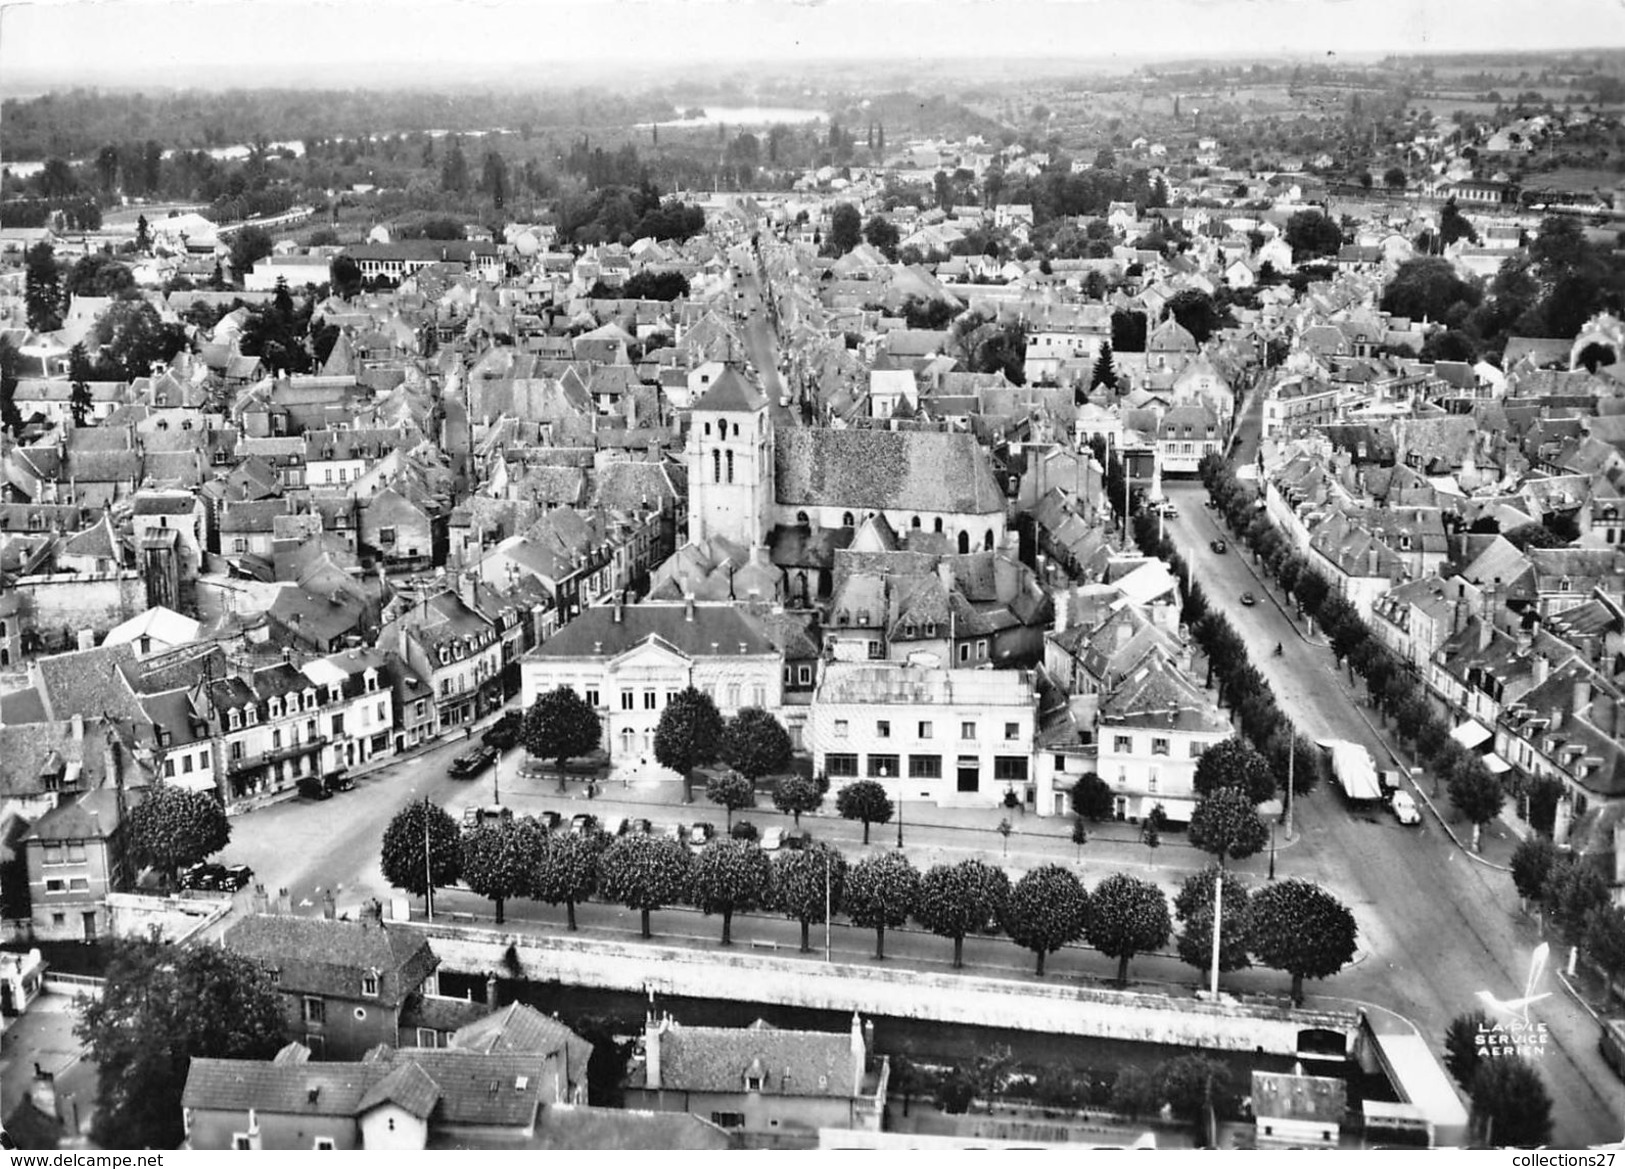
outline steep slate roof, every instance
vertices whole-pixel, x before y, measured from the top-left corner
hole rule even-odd
[[[620,621],[613,606],[592,606],[527,656],[532,659],[592,657],[613,658],[654,637],[690,657],[740,654],[742,644],[747,655],[776,654],[775,644],[744,614],[730,605],[695,604],[690,618],[687,604],[639,604],[620,607]]]
[[[984,450],[970,433],[797,428],[778,431],[775,436],[776,492],[780,505],[913,510],[924,512],[1003,513],[1005,502]]]
[[[701,397],[693,405],[693,410],[723,412],[754,412],[767,405],[767,399],[753,386],[747,382],[731,366],[725,368]]]
[[[847,1033],[778,1030],[760,1019],[747,1028],[692,1027],[669,1022],[660,1036],[660,1083],[664,1087],[682,1091],[742,1092],[747,1072],[762,1077],[762,1094],[848,1098],[859,1094],[863,1085],[853,1083],[852,1037]]]
[[[360,973],[371,970],[379,972],[379,1005],[395,1008],[433,972],[439,961],[421,934],[375,922],[260,914],[242,918],[224,935],[225,947],[279,970],[282,993],[308,992],[348,999],[360,998]]]
[[[382,1078],[380,1068],[365,1063],[333,1062],[307,1063],[280,1063],[195,1057],[191,1060],[182,1102],[183,1107],[246,1113],[250,1108],[266,1114],[320,1116],[356,1116],[360,1102],[375,1081]]]

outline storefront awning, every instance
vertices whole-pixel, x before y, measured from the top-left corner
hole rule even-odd
[[[1512,769],[1510,764],[1493,751],[1483,756],[1484,764],[1490,772],[1497,775],[1505,773]]]
[[[190,791],[200,791],[213,792],[217,790],[217,785],[213,780],[205,776],[197,775],[184,775],[166,779],[165,783]]]
[[[1451,738],[1464,747],[1470,749],[1478,746],[1491,738],[1491,732],[1480,723],[1473,720],[1469,720],[1456,727],[1451,733]]]

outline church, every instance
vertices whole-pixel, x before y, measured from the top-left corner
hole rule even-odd
[[[690,544],[700,544],[719,539],[749,549],[767,544],[775,528],[854,530],[867,518],[883,518],[898,535],[931,534],[959,554],[999,549],[1006,538],[1006,502],[986,452],[971,433],[797,427],[775,428],[768,399],[732,368],[727,368],[694,404],[687,448]]]

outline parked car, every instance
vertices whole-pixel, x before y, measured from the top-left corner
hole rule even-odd
[[[190,867],[180,874],[180,888],[204,891],[221,891],[234,892],[246,887],[253,881],[253,870],[247,865],[223,865],[218,863],[204,862]]]
[[[771,826],[763,832],[760,842],[760,847],[765,851],[777,851],[783,847],[786,830],[781,826]]]
[[[1400,824],[1405,825],[1416,825],[1421,823],[1421,815],[1413,797],[1407,792],[1398,789],[1390,796],[1390,806]]]
[[[498,721],[485,731],[482,737],[482,743],[503,752],[519,743],[524,720],[523,715],[515,711],[510,711],[503,714]]]
[[[512,807],[497,805],[488,806],[471,806],[464,809],[463,827],[471,829],[484,824],[499,821],[511,821],[515,817]]]
[[[453,760],[449,768],[449,775],[454,778],[471,778],[477,775],[498,758],[498,753],[495,748],[483,745],[464,753]]]
[[[327,777],[327,786],[331,792],[341,792],[353,790],[355,786],[355,779],[348,774],[340,774]]]
[[[536,819],[542,823],[549,832],[556,830],[563,819],[558,812],[548,809],[536,813]]]
[[[1210,542],[1210,547],[1213,552],[1219,554],[1223,554],[1227,552],[1227,544],[1225,540],[1221,539],[1216,539]]]
[[[1164,503],[1158,510],[1163,517],[1167,519],[1174,519],[1178,518],[1178,512],[1176,507],[1171,503]]]
[[[646,818],[633,818],[626,821],[618,835],[628,835],[637,834],[650,835],[653,831],[653,824]]]
[[[333,793],[321,778],[314,776],[306,776],[299,779],[297,785],[297,792],[303,797],[315,800],[326,800],[332,798]]]
[[[575,814],[571,819],[569,831],[570,835],[580,836],[589,834],[597,828],[598,822],[596,815],[585,813]]]
[[[1249,591],[1242,594],[1240,598],[1240,603],[1244,606],[1250,607],[1256,605],[1256,596]]]
[[[715,835],[715,828],[711,822],[694,822],[689,830],[687,838],[691,847],[702,847],[711,841]]]
[[[686,840],[686,833],[682,824],[674,824],[669,826],[663,831],[662,836],[665,839],[680,841]]]
[[[783,848],[793,850],[799,850],[807,848],[811,843],[811,833],[806,828],[793,828],[785,832],[783,839]]]

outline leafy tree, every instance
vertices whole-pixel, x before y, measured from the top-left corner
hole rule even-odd
[[[481,186],[484,194],[491,199],[496,210],[501,211],[505,203],[507,192],[507,170],[505,161],[502,155],[495,151],[487,151],[483,163],[483,170]]]
[[[472,891],[494,902],[496,924],[503,924],[505,899],[525,894],[532,887],[534,875],[540,864],[546,837],[537,822],[528,819],[488,821],[462,835],[460,865],[462,878]]]
[[[569,686],[560,686],[554,690],[538,696],[525,716],[521,737],[528,753],[538,758],[552,758],[562,772],[568,760],[597,750],[601,741],[601,725],[595,710]]]
[[[152,304],[142,300],[120,300],[113,303],[96,324],[92,335],[102,347],[107,371],[126,381],[150,375],[154,364],[168,361],[188,343],[184,326],[164,324]]]
[[[1553,864],[1545,882],[1541,898],[1550,919],[1564,938],[1572,943],[1580,941],[1592,912],[1610,903],[1609,885],[1593,858],[1561,855]]]
[[[1216,330],[1231,323],[1228,313],[1220,310],[1209,295],[1197,289],[1185,289],[1176,293],[1167,303],[1166,310],[1179,324],[1189,332],[1198,344],[1204,344]]]
[[[1160,1065],[1155,1072],[1161,1097],[1176,1117],[1191,1123],[1202,1121],[1209,1106],[1220,1117],[1234,1113],[1235,1097],[1228,1068],[1221,1062],[1204,1055],[1191,1054],[1176,1057]]]
[[[1177,940],[1177,951],[1182,961],[1202,972],[1211,968],[1214,880],[1223,880],[1219,965],[1222,973],[1250,967],[1251,923],[1250,889],[1236,876],[1217,866],[1210,867],[1186,879],[1174,901],[1175,915],[1184,926]]]
[[[682,841],[634,833],[617,839],[602,853],[599,864],[599,887],[605,898],[641,912],[641,937],[650,939],[650,916],[652,911],[681,901],[688,891],[692,856]]]
[[[864,828],[863,844],[868,844],[871,823],[889,823],[894,813],[894,807],[882,784],[873,780],[858,780],[843,787],[837,794],[837,810],[843,818],[862,821]]]
[[[677,694],[663,710],[655,731],[654,749],[657,760],[664,766],[683,775],[687,785],[694,767],[714,761],[721,746],[724,732],[723,720],[710,696],[691,686]]]
[[[59,268],[50,243],[41,241],[25,252],[25,300],[28,326],[38,332],[53,332],[61,327],[63,298]]]
[[[727,829],[732,832],[732,811],[754,805],[754,789],[751,781],[736,772],[728,771],[715,774],[707,781],[707,797],[714,803],[725,808],[727,816]]]
[[[1198,795],[1211,795],[1223,789],[1240,790],[1254,806],[1274,798],[1278,787],[1276,775],[1268,759],[1239,736],[1233,736],[1204,750],[1195,769],[1192,786]]]
[[[230,263],[234,279],[240,284],[258,261],[271,255],[274,249],[274,242],[268,232],[256,226],[244,226],[233,235],[230,245]]]
[[[1030,870],[1012,887],[1002,922],[1005,933],[1017,944],[1034,952],[1036,956],[1036,974],[1043,976],[1046,956],[1083,936],[1089,919],[1090,899],[1079,879],[1063,866],[1050,864]]]
[[[694,905],[706,914],[721,913],[723,924],[722,945],[731,945],[731,921],[735,911],[750,911],[770,900],[773,869],[767,854],[755,843],[729,839],[717,839],[708,844],[694,860],[691,877],[691,895]]]
[[[172,886],[180,868],[204,861],[227,846],[231,837],[231,828],[220,800],[211,792],[193,791],[169,784],[161,783],[147,790],[146,797],[127,812],[126,829],[130,858],[137,865],[157,869]]]
[[[865,241],[880,251],[891,261],[896,262],[900,237],[899,229],[889,220],[878,214],[872,216],[864,226],[863,233]]]
[[[1483,1061],[1473,1079],[1471,1089],[1472,1115],[1486,1146],[1501,1148],[1526,1148],[1547,1146],[1552,1138],[1551,1098],[1537,1069],[1522,1057],[1499,1057]]]
[[[920,878],[913,865],[900,850],[865,857],[850,870],[843,892],[843,908],[853,924],[862,928],[874,928],[876,932],[876,959],[884,959],[884,934],[886,929],[902,927],[917,908]]]
[[[1249,795],[1236,788],[1222,788],[1199,800],[1188,827],[1188,838],[1193,845],[1214,854],[1222,867],[1227,859],[1244,859],[1260,851],[1268,842],[1268,829],[1258,815]]]
[[[1145,1069],[1132,1065],[1124,1065],[1118,1071],[1112,1083],[1109,1101],[1111,1109],[1137,1122],[1140,1117],[1156,1113],[1162,1102],[1159,1086],[1153,1074]]]
[[[831,227],[826,243],[826,250],[837,257],[844,255],[853,250],[862,240],[862,220],[859,211],[850,204],[844,202],[836,205],[831,214]]]
[[[751,782],[784,769],[789,763],[792,751],[790,736],[781,723],[771,713],[760,707],[745,707],[727,721],[723,736],[721,759]]]
[[[1452,803],[1473,824],[1472,845],[1473,851],[1479,851],[1481,828],[1499,814],[1504,803],[1505,793],[1498,778],[1476,757],[1463,766],[1456,768],[1450,778],[1448,790]]]
[[[930,932],[954,940],[953,968],[963,967],[963,940],[968,933],[985,933],[997,927],[1010,893],[1009,879],[1003,870],[977,859],[969,858],[953,864],[938,864],[929,869],[921,879],[919,897],[914,913],[917,921]]]
[[[1614,978],[1625,972],[1625,913],[1609,904],[1594,909],[1588,917],[1582,943],[1584,950]]]
[[[1353,914],[1338,899],[1319,886],[1294,877],[1259,889],[1251,895],[1252,951],[1263,965],[1290,973],[1292,980],[1292,1001],[1300,1007],[1303,1001],[1303,982],[1305,978],[1323,979],[1337,972],[1355,956],[1357,928]]]
[[[1519,550],[1558,548],[1566,546],[1569,542],[1539,521],[1533,521],[1512,527],[1502,535]]]
[[[1451,315],[1453,307],[1460,304],[1464,311],[1478,304],[1483,296],[1478,287],[1460,279],[1450,259],[1424,256],[1403,262],[1386,287],[1380,305],[1386,311],[1420,320],[1443,321]]]
[[[81,257],[69,270],[63,282],[64,297],[114,297],[135,289],[135,279],[129,267],[109,254],[97,252]]]
[[[576,907],[597,892],[600,860],[608,844],[608,837],[599,832],[570,835],[556,835],[548,832],[538,823],[540,846],[526,894],[533,899],[552,905],[563,904],[567,912],[567,927],[572,932],[577,930]]]
[[[1300,263],[1321,256],[1335,256],[1341,248],[1343,241],[1342,232],[1337,223],[1317,210],[1304,210],[1292,214],[1288,220],[1284,234],[1285,241],[1292,247],[1294,263]]]
[[[1108,956],[1119,959],[1118,985],[1127,987],[1129,962],[1135,954],[1158,948],[1166,943],[1172,931],[1166,896],[1155,884],[1119,872],[1100,882],[1089,896],[1089,911],[1085,934],[1090,944]]]
[[[1538,901],[1545,892],[1545,881],[1552,871],[1552,866],[1557,860],[1557,846],[1543,836],[1530,836],[1523,839],[1513,851],[1513,882],[1524,901]]]
[[[908,328],[913,329],[939,330],[948,327],[961,310],[949,301],[935,297],[927,299],[910,294],[904,301],[901,314]]]
[[[1439,233],[1442,244],[1447,247],[1454,243],[1459,239],[1465,238],[1474,246],[1480,242],[1477,232],[1456,205],[1454,198],[1447,200],[1441,211]]]
[[[1446,1069],[1461,1087],[1470,1091],[1477,1072],[1483,1060],[1483,1052],[1479,1045],[1478,1036],[1491,1022],[1485,1012],[1476,1008],[1454,1018],[1446,1028],[1443,1044],[1445,1053],[1444,1062]]]
[[[461,834],[457,824],[443,808],[423,800],[408,804],[393,817],[383,836],[381,850],[381,868],[388,883],[412,895],[424,895],[428,905],[432,905],[432,887],[454,885],[461,876]]]
[[[805,849],[783,851],[774,858],[773,893],[776,907],[801,924],[801,953],[810,951],[809,936],[811,922],[841,911],[848,867],[843,855],[820,841]]]
[[[69,354],[69,372],[70,384],[69,407],[73,424],[77,427],[84,427],[93,407],[93,397],[88,383],[92,374],[89,358],[82,342],[76,342],[71,348]]]
[[[152,247],[152,241],[149,226],[144,214],[138,216],[136,233],[134,243],[135,249],[138,254],[150,254]]]
[[[101,995],[82,999],[76,1033],[97,1068],[96,1106],[90,1134],[99,1147],[116,1149],[175,1148],[184,1140],[181,1100],[192,1058],[267,1060],[284,1044],[282,997],[265,967],[214,944],[173,945],[145,939],[115,941]]]
[[[458,138],[454,136],[442,164],[441,181],[442,190],[450,193],[463,194],[468,190],[470,179],[467,161]]]
[[[1114,310],[1112,316],[1112,332],[1110,342],[1113,353],[1136,353],[1145,351],[1147,333],[1147,319],[1143,312],[1123,310]]]
[[[1114,365],[1111,345],[1109,341],[1102,340],[1090,378],[1090,388],[1103,385],[1112,390],[1117,388],[1119,381]]]
[[[364,278],[356,261],[348,255],[340,254],[331,261],[329,269],[330,285],[335,294],[345,299],[351,298],[359,294],[362,290]]]
[[[15,394],[19,381],[20,352],[9,337],[0,337],[0,428],[16,436],[20,435],[24,422],[16,402]]]
[[[1079,815],[1092,821],[1097,822],[1111,818],[1115,807],[1114,795],[1109,785],[1096,772],[1089,772],[1080,776],[1073,786],[1071,796],[1074,811]]]
[[[794,824],[799,828],[799,817],[802,813],[815,811],[822,803],[824,794],[815,780],[810,777],[797,774],[780,776],[776,783],[773,794],[773,803],[782,812],[792,814]]]

